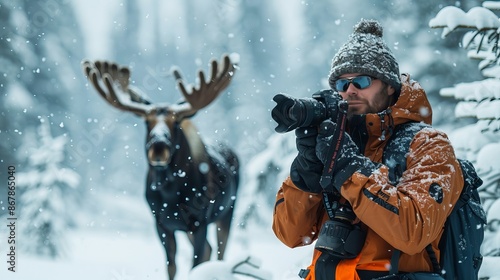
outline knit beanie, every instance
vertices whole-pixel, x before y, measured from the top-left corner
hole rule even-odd
[[[329,84],[333,89],[336,80],[342,75],[348,73],[356,73],[365,74],[379,79],[395,88],[396,92],[399,92],[401,88],[401,83],[399,75],[399,67],[397,62],[391,51],[383,40],[383,29],[378,21],[362,19],[354,28],[354,32],[350,35],[348,40],[340,49],[333,58],[332,63],[332,68],[329,75]]]

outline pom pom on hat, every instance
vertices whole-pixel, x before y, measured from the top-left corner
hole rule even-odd
[[[381,80],[386,83],[394,87],[398,92],[401,88],[401,83],[399,75],[399,66],[391,51],[383,40],[383,29],[379,22],[374,20],[367,20],[363,19],[354,26],[354,32],[350,35],[348,40],[339,50],[332,60],[332,67],[329,77],[329,82],[332,88],[334,88],[334,84],[338,77],[344,74],[351,73],[359,73],[369,75]]]
[[[372,20],[362,20],[354,27],[354,31],[355,33],[359,33],[372,34],[382,38],[383,35],[383,29],[381,25],[376,21]]]

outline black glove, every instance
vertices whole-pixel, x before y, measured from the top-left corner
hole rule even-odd
[[[290,177],[293,183],[299,188],[307,192],[318,193],[322,191],[320,184],[320,180],[323,168],[323,163],[316,157],[316,139],[318,134],[317,127],[309,127],[305,128],[298,128],[295,130],[296,138],[296,143],[298,154],[292,163],[290,171]]]
[[[369,175],[379,167],[369,159],[360,153],[359,149],[351,138],[347,133],[343,132],[343,136],[338,155],[335,159],[335,163],[332,172],[332,184],[328,186],[324,186],[326,191],[330,191],[331,192],[335,190],[339,192],[342,185],[356,171],[360,172],[366,176],[371,176]],[[333,139],[333,135],[336,128],[338,125],[330,120],[325,120],[320,124],[317,138],[316,153],[317,156],[323,164],[327,164],[327,162],[332,155],[328,154],[331,145],[336,143],[338,139]]]

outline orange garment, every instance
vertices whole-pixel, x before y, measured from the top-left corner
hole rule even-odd
[[[442,234],[445,221],[459,197],[463,186],[463,177],[452,146],[445,134],[432,128],[425,128],[416,134],[410,145],[405,172],[397,185],[391,185],[388,178],[388,167],[383,165],[368,177],[356,171],[341,187],[341,194],[351,205],[357,217],[368,231],[365,243],[356,263],[351,265],[351,270],[388,271],[392,253],[395,247],[401,251],[399,270],[407,272],[422,271],[432,271],[432,266],[425,248],[428,244],[432,245],[438,259],[439,255],[438,243]],[[328,218],[323,206],[321,194],[307,193],[297,188],[290,179],[286,178],[277,194],[273,223],[273,230],[278,238],[286,245],[292,248],[311,244],[317,237],[322,225]],[[367,114],[365,125],[368,132],[368,140],[364,148],[364,154],[374,162],[381,162],[384,148],[390,135],[381,138],[382,134],[392,130],[387,125],[397,125],[412,121],[431,123],[432,111],[425,93],[417,82],[410,80],[409,75],[401,75],[402,85],[401,93],[397,101],[390,109],[383,122],[378,114]],[[439,203],[429,195],[430,184],[437,184],[443,188],[443,198]],[[321,253],[315,249],[314,258],[310,268],[313,272],[315,263]],[[355,273],[335,280],[347,280],[358,279]],[[314,273],[310,273],[308,279],[314,279]]]

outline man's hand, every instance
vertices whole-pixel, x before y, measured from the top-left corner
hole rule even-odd
[[[309,127],[305,128],[298,128],[295,130],[296,138],[296,143],[298,154],[291,165],[290,176],[294,184],[299,188],[307,192],[318,193],[322,191],[322,189],[319,182],[322,174],[323,166],[322,162],[316,157],[316,139],[318,134],[317,127]]]
[[[378,167],[366,157],[360,153],[359,149],[351,138],[347,133],[342,132],[343,134],[341,134],[342,139],[337,157],[335,159],[334,166],[331,174],[333,178],[331,186],[326,186],[325,190],[330,192],[335,190],[340,192],[340,189],[343,183],[356,171],[362,172],[364,175],[368,176]],[[317,137],[316,154],[319,160],[325,165],[332,155],[328,154],[331,145],[335,145],[338,141],[338,139],[333,139],[337,124],[329,120],[325,120],[320,124]]]

